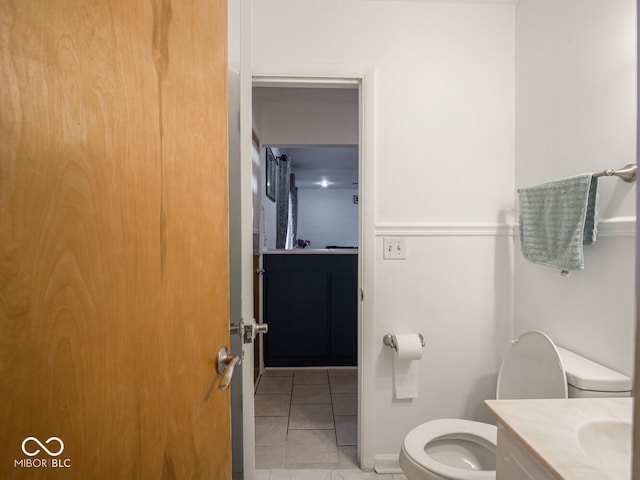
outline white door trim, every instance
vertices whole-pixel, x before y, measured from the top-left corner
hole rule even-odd
[[[375,363],[374,314],[375,310],[373,265],[374,267],[375,233],[374,227],[375,215],[375,144],[374,140],[375,124],[375,67],[354,65],[282,64],[259,65],[253,64],[253,86],[302,86],[322,88],[327,87],[337,88],[358,85],[359,89],[359,250],[358,278],[363,300],[359,303],[358,316],[358,456],[361,468],[367,470],[374,469],[375,414],[372,399],[375,393],[374,371]],[[250,154],[243,157],[243,161],[250,164],[251,158]],[[243,180],[245,186],[250,185],[250,175]],[[247,144],[251,144],[250,137]]]
[[[252,16],[252,0],[241,0],[240,9],[240,170],[240,179],[241,253],[241,316],[246,325],[254,323],[253,298],[253,208],[252,185],[252,80],[251,76],[252,66],[251,32]],[[243,480],[255,480],[255,420],[254,385],[254,342],[243,344],[242,385],[242,434]]]

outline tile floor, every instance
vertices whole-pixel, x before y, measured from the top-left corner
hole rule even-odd
[[[356,458],[357,448],[357,369],[279,369],[267,370],[259,381],[255,397],[256,467],[259,473],[258,480],[353,480],[370,477],[360,477]],[[392,475],[386,480],[394,480]]]

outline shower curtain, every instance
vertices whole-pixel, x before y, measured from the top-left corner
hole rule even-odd
[[[277,207],[276,249],[291,249],[295,248],[297,224],[297,188],[295,185],[295,176],[291,171],[290,159],[285,154],[278,158]]]

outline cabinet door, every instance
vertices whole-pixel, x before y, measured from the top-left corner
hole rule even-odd
[[[496,461],[496,480],[503,480],[524,479],[531,480],[555,480],[556,478],[523,444],[499,422],[498,427]]]
[[[332,274],[331,281],[331,354],[336,364],[356,365],[357,351],[357,287],[358,283],[356,267],[345,271],[338,271]]]
[[[325,272],[283,271],[267,271],[265,281],[265,320],[269,325],[269,334],[265,336],[265,366],[292,366],[301,365],[318,357],[327,357],[329,353],[329,318],[330,314],[329,283],[329,274]]]

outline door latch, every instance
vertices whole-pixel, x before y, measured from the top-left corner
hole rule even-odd
[[[236,334],[241,336],[243,344],[251,343],[253,339],[253,330],[251,325],[246,325],[242,318],[238,324],[232,324],[230,328],[230,334]]]

